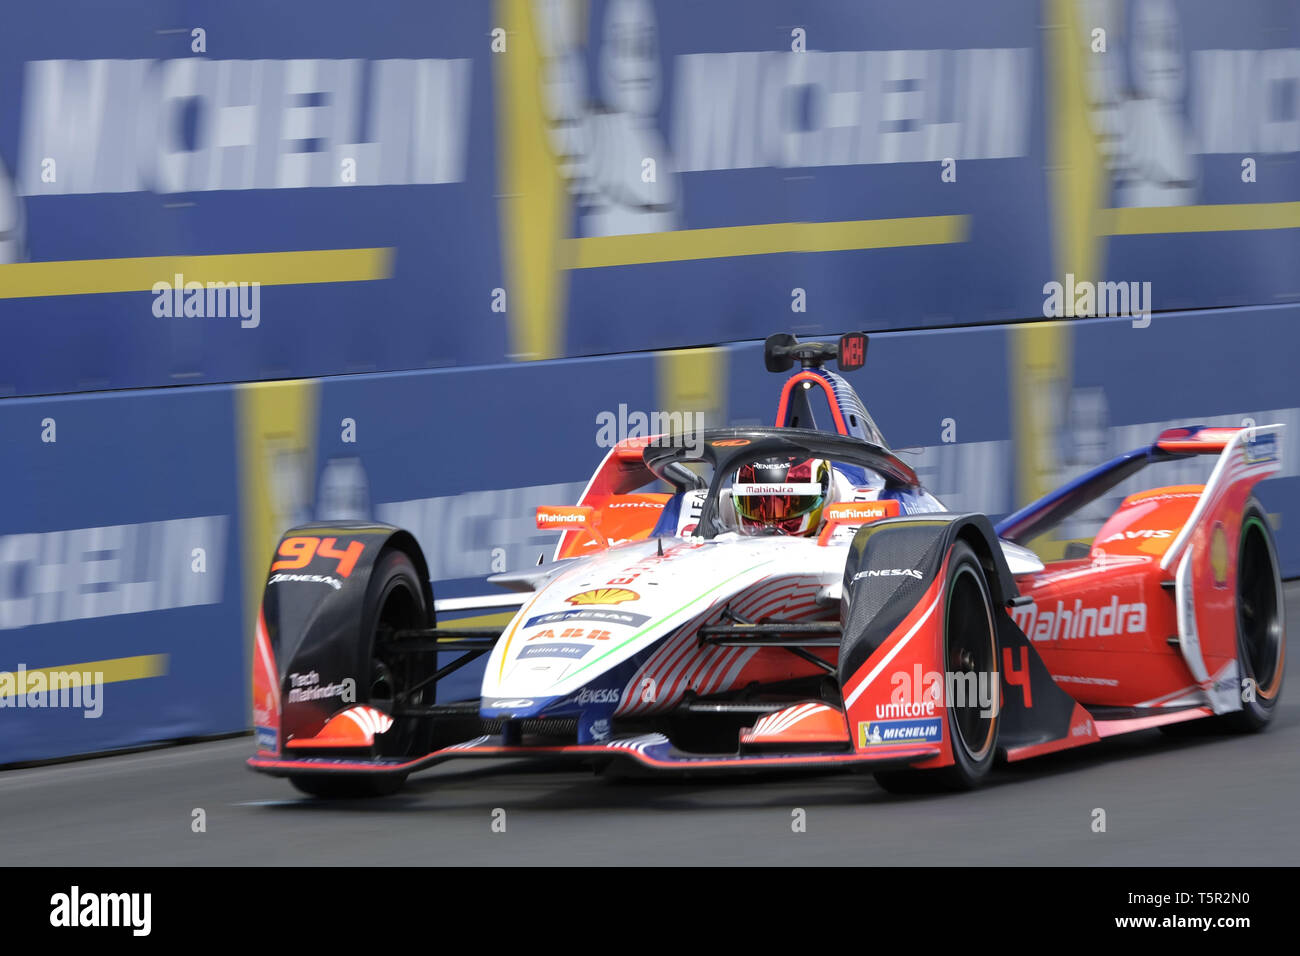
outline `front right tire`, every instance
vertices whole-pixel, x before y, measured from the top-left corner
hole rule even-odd
[[[363,603],[362,624],[362,646],[367,649],[361,672],[368,675],[358,702],[371,704],[391,715],[400,703],[421,705],[426,695],[433,697],[432,687],[418,691],[408,699],[407,690],[421,679],[409,656],[396,654],[389,643],[389,636],[395,630],[426,627],[429,617],[424,594],[415,565],[407,554],[399,549],[390,548],[379,557],[371,574]],[[334,774],[289,776],[289,782],[300,791],[314,797],[333,799],[386,796],[397,792],[405,782],[406,774]],[[376,750],[383,755],[400,756],[416,753],[428,729],[416,718],[394,718],[394,725],[377,740]]]

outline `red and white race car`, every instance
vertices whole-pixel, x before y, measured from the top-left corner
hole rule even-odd
[[[436,601],[416,539],[396,527],[349,524],[295,528],[282,538],[266,585],[254,667],[258,751],[248,764],[318,796],[393,792],[410,773],[453,758],[516,756],[630,763],[655,770],[743,770],[797,766],[864,768],[890,789],[975,786],[999,759],[1017,761],[1141,729],[1207,719],[1233,730],[1260,731],[1272,720],[1282,687],[1285,633],[1279,569],[1270,524],[1251,489],[1279,466],[1279,427],[1172,429],[994,524],[986,515],[949,513],[887,445],[853,388],[825,363],[855,370],[865,362],[866,336],[856,332],[828,345],[774,335],[765,347],[769,371],[801,367],[784,382],[775,427],[727,428],[625,441],[609,451],[576,505],[539,509],[538,525],[561,532],[554,562],[489,579],[505,589],[496,597]],[[1124,498],[1085,553],[1044,564],[1025,544],[1150,464],[1197,455],[1218,456],[1207,484],[1153,488]],[[470,702],[439,699],[439,680],[487,654],[480,695]],[[435,627],[436,611],[518,608],[505,629]]]

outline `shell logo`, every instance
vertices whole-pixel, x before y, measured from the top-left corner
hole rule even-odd
[[[586,605],[590,604],[607,605],[615,605],[630,601],[639,600],[639,594],[624,588],[601,588],[584,591],[564,599],[569,603],[575,605]]]
[[[1215,586],[1219,588],[1226,588],[1227,584],[1228,560],[1228,545],[1226,533],[1222,523],[1216,523],[1212,533],[1210,552],[1210,564]]]

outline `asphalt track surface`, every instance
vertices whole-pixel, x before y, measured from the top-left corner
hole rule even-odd
[[[0,818],[5,829],[0,861],[12,865],[468,865],[715,864],[742,865],[1292,865],[1300,863],[1300,675],[1289,673],[1279,715],[1265,734],[1173,740],[1151,730],[995,771],[991,782],[974,793],[918,797],[889,796],[867,775],[841,773],[645,780],[507,760],[450,762],[412,779],[397,797],[341,803],[300,798],[287,782],[252,773],[242,765],[253,744],[247,737],[0,773]],[[1300,581],[1287,584],[1288,619],[1300,622]],[[195,807],[206,812],[206,833],[190,829]],[[806,811],[806,832],[792,831],[795,808]],[[1106,811],[1106,832],[1091,829],[1096,807]],[[493,832],[494,810],[504,810],[505,832]]]

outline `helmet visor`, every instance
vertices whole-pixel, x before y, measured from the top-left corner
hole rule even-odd
[[[801,517],[818,508],[825,498],[821,483],[760,483],[738,482],[732,487],[733,500],[737,513],[744,519],[754,522],[776,522]]]

